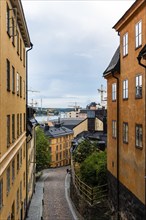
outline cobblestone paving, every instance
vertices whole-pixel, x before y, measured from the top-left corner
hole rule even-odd
[[[66,167],[61,168],[51,169],[45,171],[46,175],[48,173],[47,177],[44,184],[44,202],[43,219],[46,220],[74,220],[67,203],[65,196],[65,181],[66,171]]]

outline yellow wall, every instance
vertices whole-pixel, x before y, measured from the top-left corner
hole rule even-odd
[[[88,124],[87,126],[88,120],[87,118],[86,120],[84,120],[75,127],[73,129],[74,133],[74,137],[75,137],[80,133],[84,131],[85,131],[89,130],[87,128]]]
[[[70,164],[70,154],[71,142],[73,138],[73,135],[71,134],[63,136],[62,136],[55,138],[50,138],[51,155],[51,167],[56,167],[68,165]]]
[[[24,94],[24,86],[23,81],[26,81],[26,69],[24,63],[23,49],[25,46],[23,39],[18,26],[17,25],[17,30],[19,33],[19,50],[20,48],[20,38],[22,43],[22,59],[17,52],[16,41],[16,35],[15,38],[15,46],[12,42],[12,38],[8,34],[6,30],[6,7],[8,3],[10,10],[12,7],[11,2],[6,0],[7,1],[0,1],[0,25],[1,29],[0,34],[0,88],[0,181],[3,181],[3,202],[2,207],[0,210],[0,219],[7,219],[12,213],[12,205],[14,202],[14,218],[10,218],[15,220],[20,219],[20,211],[22,208],[23,216],[24,218],[25,210],[26,188],[26,132],[24,124],[26,124],[24,113],[26,116],[26,102]],[[22,78],[22,97],[18,96],[16,90],[16,77],[17,71]],[[6,59],[10,60],[10,91],[7,91],[7,84]],[[7,146],[7,115],[10,115],[10,142],[9,146]],[[15,116],[15,139],[16,140],[12,141],[12,114],[16,115]],[[12,93],[12,65],[15,69],[15,94]],[[10,166],[10,190],[7,194],[7,170]],[[15,177],[12,182],[12,161],[15,160]],[[19,134],[17,137],[17,114],[19,114]],[[20,114],[22,114],[22,132],[20,132]],[[18,210],[17,207],[17,190],[19,190],[18,199],[19,203]],[[17,172],[17,168],[18,160],[19,162],[19,169]],[[13,11],[11,10],[11,15],[14,17]],[[21,185],[22,187],[22,197],[21,194]],[[18,159],[18,153],[19,154],[19,161]]]

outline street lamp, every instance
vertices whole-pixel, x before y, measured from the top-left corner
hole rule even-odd
[[[139,65],[140,65],[145,68],[146,68],[146,64],[145,64],[142,62],[143,60],[146,61],[146,43],[145,45],[140,52],[137,58],[138,60]],[[145,61],[145,63],[146,63],[146,62]]]

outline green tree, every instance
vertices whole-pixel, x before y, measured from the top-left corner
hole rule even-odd
[[[75,162],[81,163],[90,155],[95,151],[97,150],[95,143],[92,143],[88,140],[84,140],[80,143],[79,143],[77,148],[74,152],[73,154],[73,158]]]
[[[50,159],[51,159],[49,147],[49,140],[45,135],[43,131],[43,130],[38,127],[36,130],[36,170],[37,172],[42,170],[43,169],[48,168],[50,164]]]
[[[94,152],[89,156],[85,159],[85,161],[81,163],[80,170],[80,174],[82,181],[86,183],[91,186],[103,185],[107,183],[107,165],[106,152],[102,152],[103,151],[99,152]]]

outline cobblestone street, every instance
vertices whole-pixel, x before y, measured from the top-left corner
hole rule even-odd
[[[74,219],[68,205],[65,195],[65,187],[66,167],[62,167],[64,168],[60,168],[45,170],[45,174],[46,178],[44,184],[44,202],[43,219],[46,220],[74,220]]]

